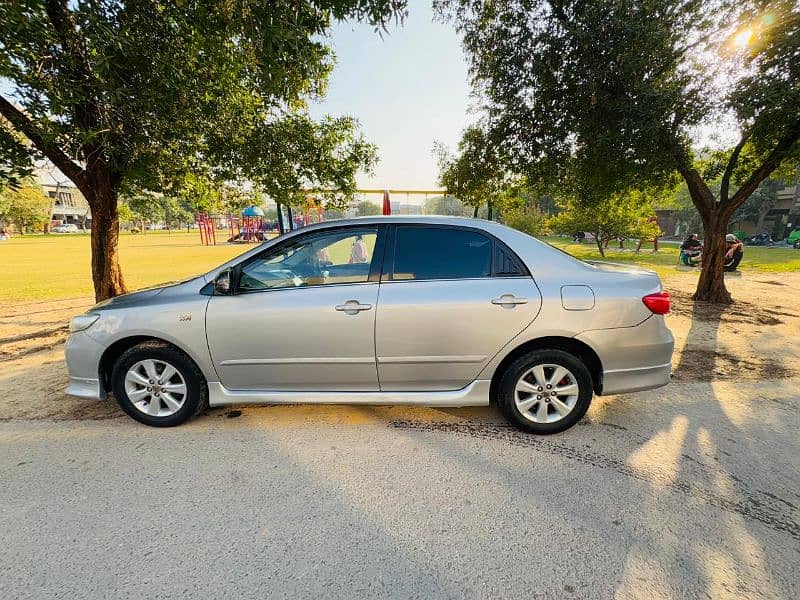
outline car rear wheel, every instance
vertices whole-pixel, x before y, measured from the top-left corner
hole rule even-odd
[[[146,342],[133,347],[122,354],[115,364],[112,373],[112,386],[115,398],[122,409],[131,417],[144,424],[164,427],[182,424],[197,414],[207,405],[208,393],[205,380],[199,369],[185,353],[170,345],[153,342]]]
[[[498,406],[509,421],[524,431],[540,434],[550,434],[564,431],[579,421],[588,409],[593,395],[592,380],[587,368],[580,359],[562,350],[536,350],[517,359],[508,367],[502,376],[499,386]]]

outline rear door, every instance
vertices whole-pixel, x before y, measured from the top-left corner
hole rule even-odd
[[[482,230],[464,227],[416,225],[399,225],[390,230],[384,272],[380,287],[376,328],[376,351],[381,391],[454,390],[468,385],[496,353],[536,318],[541,304],[541,294],[523,264],[509,248]]]

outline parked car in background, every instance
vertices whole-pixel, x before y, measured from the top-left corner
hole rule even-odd
[[[73,224],[63,224],[54,227],[50,230],[52,234],[53,233],[79,233],[80,231],[77,225]]]
[[[200,277],[178,284],[133,293],[102,302],[72,320],[66,350],[69,378],[68,394],[101,400],[111,393],[130,417],[152,426],[181,424],[206,407],[234,403],[308,403],[409,404],[445,407],[485,405],[494,400],[508,420],[525,431],[546,434],[565,430],[581,419],[595,394],[617,394],[664,386],[670,379],[673,338],[663,319],[671,304],[656,274],[640,268],[583,262],[528,235],[495,222],[459,218],[393,216],[343,220],[311,225],[271,240]]]
[[[151,223],[146,225],[146,230],[164,230],[166,226],[162,223]]]

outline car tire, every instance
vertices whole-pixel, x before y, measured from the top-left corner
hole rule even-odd
[[[166,343],[154,342],[144,342],[129,349],[120,356],[114,365],[111,376],[112,389],[119,406],[132,418],[144,424],[159,427],[169,427],[179,425],[194,417],[208,406],[208,390],[206,381],[200,369],[184,352]],[[158,379],[166,374],[167,379]]]
[[[593,393],[592,378],[585,364],[575,356],[562,350],[541,349],[533,351],[522,356],[509,365],[502,375],[499,383],[497,403],[502,413],[513,425],[526,432],[537,434],[554,434],[568,429],[580,420],[589,408]]]

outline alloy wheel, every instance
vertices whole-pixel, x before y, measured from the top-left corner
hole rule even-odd
[[[561,420],[571,413],[578,401],[579,391],[577,380],[570,370],[560,365],[554,364],[538,364],[526,371],[518,380],[515,387],[514,398],[516,406],[522,416],[535,423],[553,423]]]
[[[155,359],[146,359],[138,362],[131,366],[127,372],[124,381],[125,391],[131,403],[139,411],[152,417],[165,417],[173,415],[180,410],[187,398],[187,387],[183,375],[172,365],[164,361]]]

